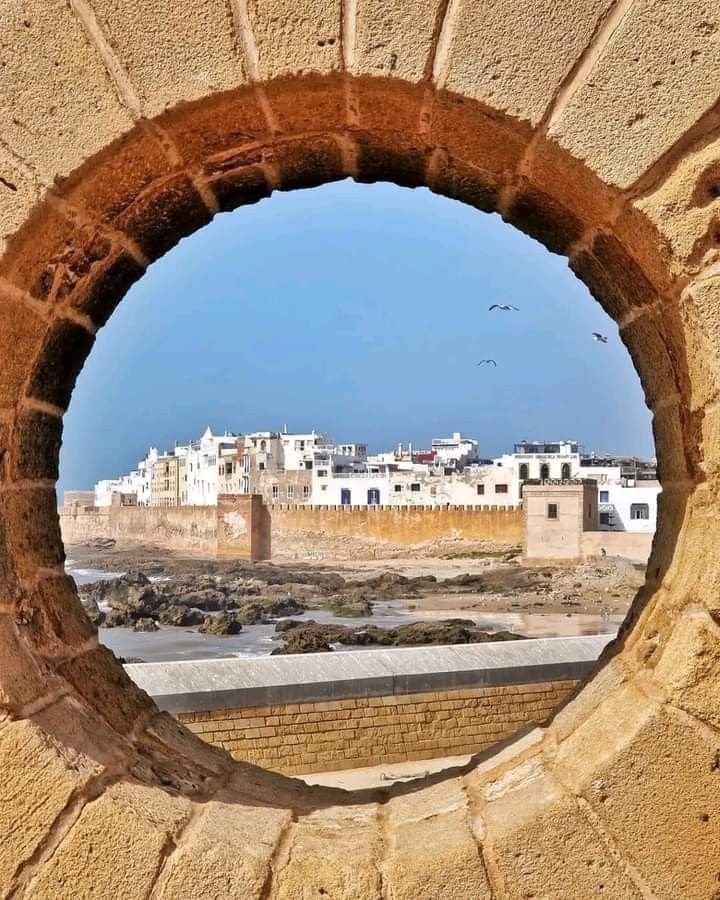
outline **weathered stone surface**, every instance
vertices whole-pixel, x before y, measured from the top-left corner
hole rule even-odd
[[[77,821],[49,862],[43,866],[32,888],[33,897],[55,899],[64,895],[111,898],[148,896],[157,876],[169,843],[188,818],[191,804],[159,789],[146,787],[132,782],[115,784],[96,800],[86,804]]]
[[[427,76],[431,64],[434,38],[438,29],[441,5],[417,0],[359,0],[356,11],[353,45],[351,49],[349,71],[357,75],[389,75],[412,82],[420,81]]]
[[[671,247],[675,257],[689,267],[697,268],[709,252],[718,249],[718,221],[720,214],[720,140],[716,139],[708,142],[703,141],[697,149],[679,158],[671,172],[653,189],[633,202],[633,206],[649,218]]]
[[[38,314],[25,305],[2,295],[0,287],[0,352],[2,359],[0,370],[0,408],[10,408],[16,404],[23,385],[27,378],[27,368],[28,360],[34,358],[39,348],[46,329],[46,323]]]
[[[142,249],[150,261],[154,261],[171,249],[180,239],[192,233],[208,223],[211,218],[211,213],[189,178],[183,174],[154,186],[143,194],[119,216],[116,222],[117,227],[125,231]]]
[[[94,337],[86,328],[67,319],[58,319],[48,330],[30,376],[28,387],[28,394],[31,398],[43,401],[63,409],[68,406],[71,394],[78,376],[94,342]]]
[[[141,715],[150,713],[153,709],[152,703],[144,692],[138,689],[128,677],[111,652],[104,647],[100,646],[59,666],[58,672],[92,708],[98,711],[112,727],[122,734],[126,734],[132,731]]]
[[[23,593],[18,603],[16,614],[34,648],[42,655],[61,656],[75,652],[96,638],[96,630],[88,618],[79,600],[73,579],[69,576],[58,575],[41,579],[34,588]]]
[[[534,761],[513,770],[485,787],[486,804],[482,812],[493,859],[501,874],[509,898],[541,897],[548,900],[563,900],[568,897],[605,896],[623,898],[640,898],[641,894],[621,870],[597,831],[572,797]]]
[[[41,191],[36,180],[30,177],[24,169],[23,171],[11,156],[0,149],[0,256],[5,251],[7,240],[25,221],[40,198]]]
[[[381,892],[381,878],[377,865],[381,850],[381,846],[376,807],[373,803],[359,806],[332,807],[316,811],[300,818],[289,834],[286,860],[281,860],[275,891],[278,900],[293,900],[300,896],[326,896],[346,900],[379,897]]]
[[[653,893],[660,897],[708,897],[717,889],[717,874],[720,869],[720,847],[717,838],[720,815],[720,763],[720,743],[717,733],[704,729],[682,714],[656,709],[635,730],[628,728],[617,743],[594,746],[594,752],[585,765],[586,775],[580,784],[584,795]]]
[[[640,0],[629,6],[625,17],[611,37],[592,70],[549,133],[575,156],[586,161],[604,181],[627,188],[665,152],[717,101],[715,78],[720,62],[720,38],[717,8],[712,1],[668,4],[659,0]]]
[[[711,613],[699,609],[686,612],[680,619],[662,652],[653,674],[667,692],[670,702],[694,716],[715,726],[720,727],[720,633],[720,604]]]
[[[15,714],[47,695],[51,695],[63,689],[63,682],[53,674],[48,666],[44,664],[31,653],[28,645],[19,632],[19,625],[14,614],[1,614],[0,619],[0,638],[3,655],[2,667],[0,671],[0,722],[7,713]]]
[[[209,900],[224,900],[231,897],[259,900],[269,875],[272,856],[283,832],[291,820],[291,811],[278,808],[243,805],[239,802],[211,802],[205,804],[201,817],[194,825],[176,856],[163,889],[162,897],[183,900],[189,896],[203,897]]]
[[[21,578],[32,579],[38,568],[53,568],[62,565],[65,557],[57,513],[55,491],[47,488],[34,488],[21,490],[10,490],[0,493],[0,519],[7,523],[7,543],[10,548],[15,570]]]
[[[39,168],[47,179],[66,175],[133,125],[131,116],[120,102],[98,52],[92,45],[82,25],[64,0],[25,0],[7,8],[4,15],[2,44],[3,78],[0,87],[0,132],[17,154]]]
[[[385,834],[386,848],[383,863],[383,882],[396,900],[411,900],[418,897],[436,898],[459,897],[488,898],[492,896],[478,845],[470,826],[470,813],[461,779],[454,779],[392,799],[387,804]]]
[[[78,753],[73,757],[65,754],[36,724],[26,720],[6,723],[0,726],[0,757],[3,761],[3,776],[0,780],[0,832],[3,837],[0,843],[0,883],[5,891],[9,887],[13,875],[44,841],[52,824],[67,805],[74,793],[83,787],[89,779],[101,773],[101,767],[88,758]]]
[[[479,100],[489,106],[536,125],[546,111],[562,82],[586,48],[600,20],[611,5],[610,0],[594,0],[590,3],[575,0],[570,7],[548,0],[520,6],[507,0],[489,6],[468,0],[460,0],[455,6],[448,32],[450,42],[445,62],[441,61],[437,80],[442,87]]]
[[[323,73],[340,69],[342,60],[341,29],[341,0],[247,0],[249,22],[257,49],[259,77],[263,80],[289,74],[316,72]]]
[[[32,409],[21,412],[17,418],[15,426],[16,441],[12,464],[11,477],[18,479],[57,479],[58,474],[62,429],[62,420],[55,416]]]
[[[203,0],[191,4],[177,3],[168,4],[162,0],[126,0],[120,6],[112,0],[94,0],[93,7],[98,22],[115,49],[136,91],[144,114],[152,117],[181,101],[186,102],[234,87],[245,80],[230,8],[223,0]]]

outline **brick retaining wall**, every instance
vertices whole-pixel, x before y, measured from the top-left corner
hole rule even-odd
[[[360,697],[334,701],[227,709],[179,714],[178,719],[207,742],[227,750],[236,758],[288,774],[300,774],[475,753],[488,748],[529,722],[542,723],[569,694],[577,681],[564,680],[544,683],[372,697]]]
[[[591,669],[610,636],[541,639],[498,643],[234,659],[127,665],[127,671],[158,703],[205,740],[230,752],[234,757],[291,774],[348,768],[480,752],[531,722],[542,723]]]

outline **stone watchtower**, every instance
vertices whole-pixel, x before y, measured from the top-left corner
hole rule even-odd
[[[597,482],[593,480],[547,480],[525,483],[523,487],[524,522],[524,555],[527,560],[549,560],[578,561],[583,559],[583,533],[598,529],[598,503]]]
[[[216,553],[219,558],[249,559],[254,561],[267,560],[271,555],[271,517],[261,495],[255,494],[234,495],[230,494],[219,494],[217,506],[217,544]]]

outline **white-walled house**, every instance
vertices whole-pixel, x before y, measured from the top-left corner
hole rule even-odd
[[[214,435],[209,426],[199,441],[193,442],[186,447],[175,449],[184,451],[186,458],[185,474],[186,480],[184,493],[186,506],[211,506],[217,504],[219,476],[218,460],[226,450],[235,453],[238,439],[236,435],[228,433],[221,435]]]
[[[654,533],[656,526],[658,499],[661,489],[659,482],[650,480],[634,481],[623,480],[619,482],[609,481],[598,484],[599,529],[606,531],[621,531],[637,533]]]
[[[478,442],[474,439],[463,436],[461,432],[454,432],[450,438],[433,438],[431,442],[431,451],[440,465],[449,468],[458,468],[478,462]]]

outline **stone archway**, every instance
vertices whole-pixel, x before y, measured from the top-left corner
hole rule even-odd
[[[12,896],[472,897],[493,896],[709,896],[717,889],[720,866],[720,633],[718,621],[718,245],[720,157],[716,88],[720,57],[719,20],[710,3],[633,0],[515,5],[381,0],[216,0],[117,4],[111,0],[13,0],[3,17],[0,152],[0,534],[0,835],[0,886]],[[421,185],[502,216],[570,259],[570,265],[619,324],[652,408],[663,490],[660,522],[647,578],[624,629],[589,684],[550,722],[458,772],[381,795],[312,790],[215,753],[155,710],[98,642],[64,573],[54,494],[63,413],[95,333],[145,266],[218,212],[272,192],[348,177]]]

